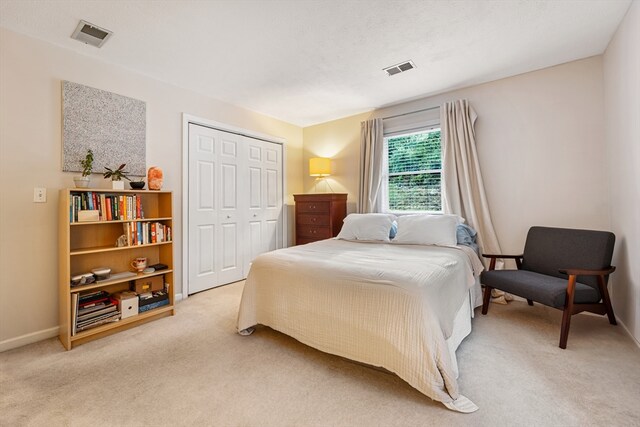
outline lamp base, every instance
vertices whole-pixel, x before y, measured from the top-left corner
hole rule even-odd
[[[330,191],[331,193],[335,193],[334,191],[327,180],[323,177],[319,177],[315,179],[314,188],[314,193],[318,193],[317,189],[318,181],[324,181],[326,185],[327,189],[331,190]],[[324,191],[328,193],[329,191]]]

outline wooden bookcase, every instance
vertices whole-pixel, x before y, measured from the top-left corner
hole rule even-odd
[[[67,350],[77,345],[153,320],[174,314],[173,236],[171,241],[132,246],[116,247],[116,240],[124,233],[122,224],[134,222],[157,222],[173,228],[172,213],[172,192],[168,191],[85,189],[73,188],[60,190],[59,199],[59,318],[60,326],[59,339]],[[82,293],[92,290],[103,290],[112,293],[129,289],[131,280],[160,275],[164,275],[169,297],[169,304],[117,321],[72,334],[72,318],[75,314],[75,309],[71,303],[73,293]],[[133,220],[122,220],[79,222],[70,222],[70,208],[73,195],[90,192],[97,195],[124,196],[137,195],[141,200],[144,218]],[[79,286],[71,287],[71,279],[74,275],[91,272],[93,268],[110,267],[112,274],[133,270],[130,264],[135,257],[147,257],[149,265],[160,263],[166,264],[169,268],[148,274],[139,273],[134,277],[107,280]]]

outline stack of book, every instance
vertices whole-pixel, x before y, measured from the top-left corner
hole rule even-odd
[[[72,326],[72,336],[79,332],[89,329],[108,323],[120,320],[120,311],[118,311],[117,301],[111,298],[109,293],[103,290],[99,290],[83,294],[73,293],[72,296],[73,313]]]
[[[141,313],[169,304],[169,296],[167,291],[158,291],[145,293],[139,295],[139,312]]]

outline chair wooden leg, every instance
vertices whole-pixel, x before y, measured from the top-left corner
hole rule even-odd
[[[562,349],[566,349],[571,318],[571,309],[564,308],[563,315],[561,327],[561,332],[559,346]]]
[[[490,302],[492,288],[486,285],[485,285],[483,297],[483,301],[482,312],[483,315],[486,315],[488,311],[488,307]]]
[[[576,276],[571,274],[569,277],[566,293],[565,303],[561,327],[561,333],[560,337],[559,348],[566,349],[569,331],[573,308],[573,304]]]
[[[614,313],[610,299],[605,281],[603,276],[598,276],[598,283],[604,304],[607,311],[607,314],[610,324],[617,325]]]
[[[529,306],[533,306],[534,304],[532,300],[531,299],[527,299],[528,304]]]

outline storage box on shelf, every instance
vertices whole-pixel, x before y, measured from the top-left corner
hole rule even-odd
[[[158,318],[174,314],[174,292],[172,223],[172,193],[168,191],[77,189],[62,189],[59,198],[59,254],[60,332],[59,337],[65,348],[70,349],[74,346]],[[168,304],[135,315],[131,315],[74,333],[74,320],[76,316],[76,301],[83,295],[100,290],[113,294],[129,290],[133,281],[157,277],[165,283],[169,300]],[[97,267],[109,267],[112,273],[104,280],[72,286],[71,277],[90,272]],[[130,262],[137,257],[146,257],[149,265],[161,263],[166,265],[167,269],[146,273],[134,273]],[[82,205],[82,198],[87,204],[89,195],[98,205]],[[94,211],[89,216],[81,213],[86,211]],[[76,221],[80,216],[84,221]],[[106,208],[111,209],[107,215]]]

